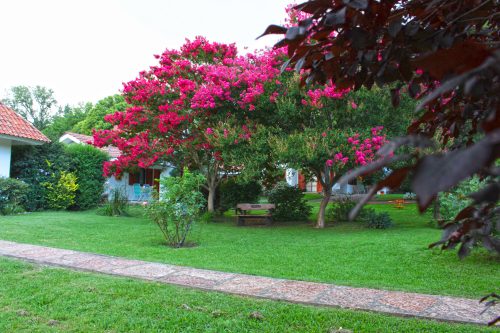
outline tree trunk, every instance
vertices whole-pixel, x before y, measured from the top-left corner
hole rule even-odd
[[[213,182],[209,184],[208,189],[208,193],[207,206],[208,212],[214,212],[215,210],[215,202],[216,190],[216,186],[215,182]]]
[[[330,200],[331,195],[332,191],[330,187],[324,186],[323,189],[323,197],[319,209],[317,222],[315,228],[324,228],[325,226],[325,219],[326,209]]]
[[[437,221],[439,221],[441,219],[440,208],[439,196],[434,200],[433,209],[433,218]]]

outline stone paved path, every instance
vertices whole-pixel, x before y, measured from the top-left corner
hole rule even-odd
[[[0,256],[16,258],[40,264],[135,278],[213,291],[320,306],[329,306],[365,310],[404,316],[409,316],[448,321],[484,324],[499,314],[499,309],[492,309],[481,315],[483,308],[476,299],[470,299],[363,288],[355,288],[329,284],[280,279],[222,272],[156,263],[61,249],[4,241],[0,240]]]

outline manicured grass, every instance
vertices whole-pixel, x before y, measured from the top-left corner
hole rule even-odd
[[[490,332],[494,331],[483,326],[463,325],[413,319],[408,319],[364,312],[329,308],[318,308],[200,291],[136,280],[42,267],[11,260],[0,259],[0,332],[275,332],[324,332],[341,327],[357,332]],[[258,312],[262,317],[258,319],[250,318],[251,312]]]
[[[396,227],[386,230],[367,229],[358,223],[337,223],[323,230],[317,230],[306,224],[279,223],[272,227],[236,227],[234,220],[198,225],[193,229],[193,238],[200,246],[192,248],[173,249],[166,246],[157,227],[145,218],[139,217],[117,218],[99,216],[92,212],[44,212],[13,216],[0,217],[0,239],[148,260],[224,271],[302,280],[328,282],[343,285],[370,287],[438,294],[458,295],[477,298],[492,291],[500,282],[499,259],[482,250],[475,250],[472,255],[461,262],[454,252],[442,252],[438,249],[428,250],[428,244],[440,238],[441,231],[428,226],[429,217],[417,215],[415,205],[409,205],[403,210],[394,209],[391,205],[373,205],[373,209],[389,211],[396,222]]]
[[[404,194],[395,194],[391,193],[389,194],[378,195],[372,196],[374,197],[370,200],[377,201],[388,201],[400,199],[403,199]]]
[[[322,194],[318,193],[304,193],[304,198],[307,200],[319,200],[323,198]]]

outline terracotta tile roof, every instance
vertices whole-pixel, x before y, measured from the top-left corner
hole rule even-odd
[[[64,133],[70,135],[85,144],[92,144],[93,140],[93,137],[91,136],[78,133],[70,132],[66,132]],[[121,152],[117,147],[109,145],[111,146],[106,146],[99,149],[107,153],[112,158],[116,158],[120,156]]]
[[[5,135],[26,139],[29,139],[42,142],[50,142],[50,140],[30,123],[24,119],[13,110],[10,108],[0,103],[0,134]]]
[[[108,153],[108,155],[112,158],[118,158],[121,154],[121,152],[117,147],[113,146],[108,146],[100,148],[100,149]]]
[[[88,135],[81,134],[72,132],[65,132],[65,134],[68,134],[79,140],[81,143],[85,143],[87,144],[93,142],[93,137]]]

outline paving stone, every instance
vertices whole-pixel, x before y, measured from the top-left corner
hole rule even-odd
[[[439,301],[422,314],[423,316],[438,319],[452,321],[458,321],[476,323],[481,323],[483,324],[500,315],[500,311],[498,311],[498,307],[494,307],[482,314],[481,313],[485,308],[483,304],[480,304],[478,300],[467,299],[443,296],[439,296]]]
[[[113,274],[115,274],[133,277],[142,278],[150,280],[154,280],[172,273],[177,271],[175,266],[166,265],[154,263],[145,263],[140,265],[125,267],[120,267],[113,270]]]
[[[80,262],[76,261],[75,267],[82,269],[98,272],[107,273],[114,273],[114,270],[144,264],[145,262],[134,260],[116,258],[112,257],[98,256],[91,257],[82,257]]]
[[[256,296],[264,297],[265,294],[269,294],[265,291],[278,284],[281,280],[263,277],[252,276],[248,275],[240,275],[236,274],[235,277],[215,287],[214,290],[243,295]]]
[[[56,263],[61,256],[69,255],[73,255],[77,253],[77,252],[69,250],[58,249],[50,248],[44,248],[36,247],[38,248],[33,248],[20,252],[16,252],[15,255],[20,256],[26,259],[52,262]]]
[[[54,265],[77,269],[137,278],[215,291],[258,297],[303,303],[313,305],[333,306],[382,312],[387,313],[458,322],[465,322],[485,324],[500,314],[499,308],[491,308],[481,315],[484,308],[477,300],[454,297],[429,295],[372,289],[337,286],[331,284],[296,281],[222,272],[149,262],[33,245],[0,240],[0,256],[9,256],[47,265]]]
[[[436,304],[438,301],[436,297],[416,294],[411,293],[395,292],[387,292],[379,299],[379,303],[408,313],[421,312],[428,309],[432,306]]]
[[[259,295],[274,299],[286,300],[294,302],[309,303],[314,301],[330,288],[330,285],[323,284],[299,281],[282,280],[277,283],[273,284],[262,293]]]
[[[157,279],[157,281],[189,287],[199,288],[204,289],[213,289],[220,281],[205,278],[201,277],[193,276],[186,274],[174,274],[168,275]]]
[[[340,286],[332,286],[318,298],[315,300],[319,304],[333,306],[337,306],[345,308],[364,309],[370,309],[372,304],[376,302],[381,297],[384,295],[384,291],[380,290],[364,288],[355,288]]]

